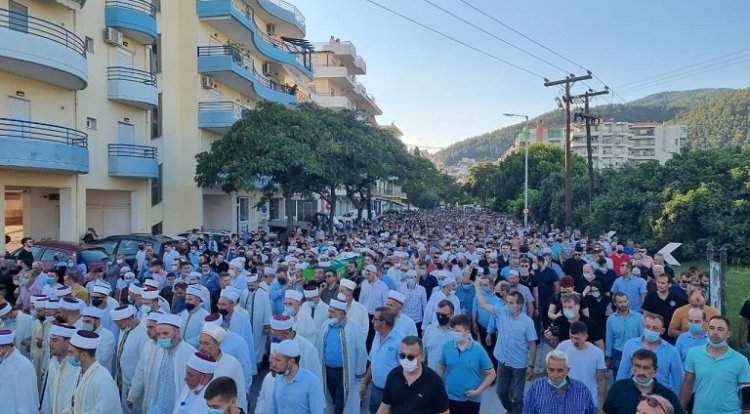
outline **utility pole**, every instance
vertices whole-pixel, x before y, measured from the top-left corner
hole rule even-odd
[[[605,85],[605,90],[596,92],[591,89],[584,94],[573,97],[573,99],[584,99],[584,111],[580,112],[575,115],[575,119],[584,119],[585,123],[587,140],[588,179],[588,200],[590,206],[592,201],[594,192],[593,153],[592,145],[591,128],[592,122],[598,123],[601,117],[589,114],[589,99],[595,96],[604,95],[609,93],[608,87]]]
[[[528,157],[529,137],[527,134],[525,137],[525,147],[524,188],[524,208],[523,212],[524,220],[524,228],[526,228],[528,224],[528,215],[529,211],[528,206]],[[502,114],[508,117],[525,117],[526,123],[524,126],[524,130],[528,127],[528,123],[529,117],[526,115],[507,113]]]
[[[565,128],[565,153],[564,176],[565,186],[564,184],[565,200],[565,223],[566,227],[572,225],[572,196],[571,173],[571,144],[570,140],[571,130],[570,107],[570,103],[572,99],[570,92],[571,87],[574,82],[592,79],[592,74],[589,70],[587,75],[580,76],[568,75],[565,79],[554,81],[550,81],[546,78],[544,85],[547,87],[559,85],[565,85],[565,94],[563,98],[564,104]]]

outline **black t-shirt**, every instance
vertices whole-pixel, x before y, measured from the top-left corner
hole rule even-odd
[[[423,374],[409,386],[403,375],[403,368],[399,366],[391,371],[388,376],[384,388],[382,402],[389,405],[391,414],[433,414],[445,412],[449,409],[448,397],[442,379],[434,371],[422,363]]]
[[[31,268],[31,267],[33,263],[34,259],[33,255],[31,251],[28,251],[22,248],[18,254],[17,259],[22,261],[26,266],[26,267]]]
[[[595,321],[583,315],[580,315],[579,320],[583,322],[587,325],[588,337],[588,341],[592,343],[603,339],[601,332]],[[564,316],[560,316],[552,323],[559,328],[559,334],[558,338],[560,342],[569,339],[570,322]]]
[[[585,296],[584,301],[587,304],[589,312],[589,316],[597,325],[602,333],[602,334],[606,333],[606,329],[607,309],[612,307],[612,301],[609,296],[602,294],[599,299],[594,298],[591,294]]]
[[[741,317],[745,318],[750,319],[750,299],[743,304],[743,305],[739,313]],[[750,342],[750,330],[748,330],[748,342]]]
[[[566,275],[570,275],[572,277],[576,280],[582,277],[583,273],[583,267],[587,262],[581,258],[577,260],[573,258],[568,258],[564,263],[563,269]]]

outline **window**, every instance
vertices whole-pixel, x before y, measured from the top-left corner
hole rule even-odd
[[[59,253],[61,258],[65,254],[62,252],[58,252],[58,251],[51,248],[46,248],[42,253],[41,257],[36,260],[48,262],[54,261],[56,262],[55,258]]]
[[[280,219],[279,212],[281,199],[277,198],[275,198],[269,201],[269,219],[272,220],[276,220]]]
[[[83,250],[78,252],[76,256],[78,261],[83,263],[100,262],[106,261],[109,257],[107,253],[103,250]]]
[[[86,122],[86,127],[87,129],[96,130],[97,128],[97,121],[95,118],[87,117]]]
[[[85,36],[85,48],[87,53],[92,54],[94,53],[94,40],[91,38],[87,36],[86,38]]]
[[[302,221],[312,221],[314,215],[317,211],[317,205],[316,201],[300,200],[296,200],[295,203],[295,215],[294,213],[295,220]]]
[[[155,139],[162,136],[162,93],[159,93],[157,107],[150,111],[151,117],[151,139]]]
[[[141,242],[140,240],[136,240],[122,239],[118,248],[118,254],[122,254],[128,256],[134,256],[138,251],[138,247]]]
[[[14,1],[10,0],[8,5],[9,11],[9,16],[8,25],[9,29],[22,32],[28,32],[28,8],[25,6]]]
[[[151,231],[152,235],[155,235],[162,234],[163,230],[162,228],[163,226],[162,222],[160,222],[152,226]],[[155,245],[154,247],[154,251],[157,252],[159,251]]]
[[[246,197],[237,197],[238,205],[238,221],[245,221],[249,220],[249,199]]]
[[[154,74],[161,73],[161,56],[160,52],[161,46],[161,34],[157,34],[157,42],[150,47],[150,57],[149,61],[150,65],[150,71]]]
[[[158,174],[158,178],[155,179],[151,179],[151,202],[152,206],[158,205],[162,200],[162,192],[163,170],[163,164],[159,164]],[[158,232],[154,234],[159,234]]]
[[[105,241],[99,241],[95,242],[96,245],[105,249],[106,252],[110,255],[114,254],[114,252],[118,242],[118,240],[107,240]]]

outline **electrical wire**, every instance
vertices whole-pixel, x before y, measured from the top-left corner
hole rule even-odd
[[[503,59],[495,55],[480,49],[458,39],[411,18],[372,0],[364,0],[401,18],[411,22],[432,32],[441,36],[493,59],[531,75],[544,79],[545,77],[537,73]]]
[[[677,74],[672,76],[646,83],[632,88],[626,89],[624,93],[628,94],[637,91],[668,83],[687,78],[710,72],[726,68],[738,64],[750,61],[750,56],[746,56],[733,62],[728,62],[718,66],[705,68],[695,71],[690,71],[686,73]]]

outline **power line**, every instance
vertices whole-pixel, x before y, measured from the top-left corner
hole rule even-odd
[[[750,60],[750,56],[743,56],[739,60],[724,63],[719,66],[703,68],[704,69],[690,71],[685,73],[676,74],[672,76],[657,80],[625,90],[626,94],[663,84],[687,78],[714,71],[745,62]]]
[[[378,7],[428,30],[432,32],[473,50],[486,56],[534,76],[544,79],[545,77],[521,66],[512,63],[497,56],[482,50],[458,39],[433,28],[400,13],[372,0],[364,0]]]
[[[453,17],[488,35],[505,44],[531,57],[536,59],[561,71],[566,74],[570,73],[567,70],[551,62],[529,52],[524,49],[505,40],[481,27],[432,2],[431,0],[422,0],[425,2]]]

